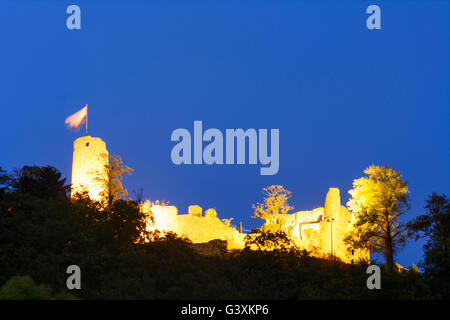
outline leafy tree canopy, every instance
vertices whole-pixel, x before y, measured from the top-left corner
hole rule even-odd
[[[364,171],[368,176],[354,180],[353,185],[353,189],[349,191],[351,198],[347,205],[353,216],[355,230],[347,236],[345,240],[351,249],[368,249],[372,252],[380,252],[384,253],[387,268],[392,268],[394,264],[393,256],[395,252],[402,248],[405,243],[407,234],[405,227],[400,220],[400,216],[409,209],[408,196],[409,191],[407,185],[399,171],[394,170],[389,167],[372,165]]]
[[[255,246],[258,250],[267,251],[282,251],[284,252],[296,247],[293,242],[286,233],[280,230],[274,231],[263,231],[258,229],[254,229],[250,234],[245,235],[245,246],[249,248],[254,248]]]
[[[263,189],[264,199],[264,203],[258,203],[252,206],[254,210],[254,218],[260,218],[266,221],[265,226],[267,230],[278,230],[282,229],[285,225],[286,215],[293,207],[289,205],[288,201],[291,197],[291,192],[280,185],[272,185]]]
[[[56,168],[48,166],[41,167],[37,166],[25,166],[19,170],[15,170],[14,175],[9,179],[11,187],[14,191],[35,196],[40,198],[57,197],[55,196],[65,197],[69,191],[69,187],[66,183],[66,179],[62,177],[61,173]]]

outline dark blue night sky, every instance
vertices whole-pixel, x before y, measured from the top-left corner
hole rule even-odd
[[[403,173],[411,192],[411,209],[404,217],[404,221],[424,212],[425,201],[431,192],[449,193],[449,1],[219,1],[131,1],[18,1],[2,0],[0,4],[0,104],[2,113],[0,166],[9,170],[26,165],[53,165],[70,180],[73,140],[85,134],[83,130],[77,133],[66,130],[64,123],[66,117],[89,103],[89,135],[100,137],[106,142],[110,153],[119,154],[136,172],[124,180],[129,193],[142,187],[146,196],[153,200],[167,200],[185,214],[190,203],[216,208],[220,218],[234,217],[235,224],[242,220],[245,229],[260,227],[262,220],[252,218],[251,204],[262,201],[261,189],[272,184],[281,184],[293,192],[291,204],[298,210],[309,210],[323,205],[328,187],[340,187],[342,203],[346,203],[353,179],[361,177],[364,169],[371,164],[391,166]],[[259,165],[173,165],[170,156],[174,143],[169,140],[172,130],[185,127],[193,133],[193,120],[202,120],[204,129],[251,128],[280,128],[280,170],[275,176],[259,176]],[[399,263],[408,266],[421,260],[421,243],[411,242],[398,257]],[[66,25],[66,7],[75,3],[81,7],[82,30],[67,30]],[[367,30],[365,9],[372,3],[381,7],[381,30]]]

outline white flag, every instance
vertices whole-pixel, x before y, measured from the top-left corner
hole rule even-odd
[[[70,128],[74,130],[79,130],[79,128],[83,125],[86,120],[87,116],[87,104],[84,108],[73,114],[67,118],[66,118],[65,122],[68,126]]]

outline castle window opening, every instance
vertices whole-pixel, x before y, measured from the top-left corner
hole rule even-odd
[[[86,145],[86,147],[89,147],[89,142],[87,142]]]

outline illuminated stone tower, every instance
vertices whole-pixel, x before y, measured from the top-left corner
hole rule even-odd
[[[88,136],[84,136],[75,140],[73,146],[72,182],[71,196],[73,196],[77,193],[87,191],[91,199],[99,201],[102,201],[101,193],[104,189],[104,182],[106,182],[108,178],[107,172],[105,167],[108,163],[108,153],[105,142],[98,138]]]

